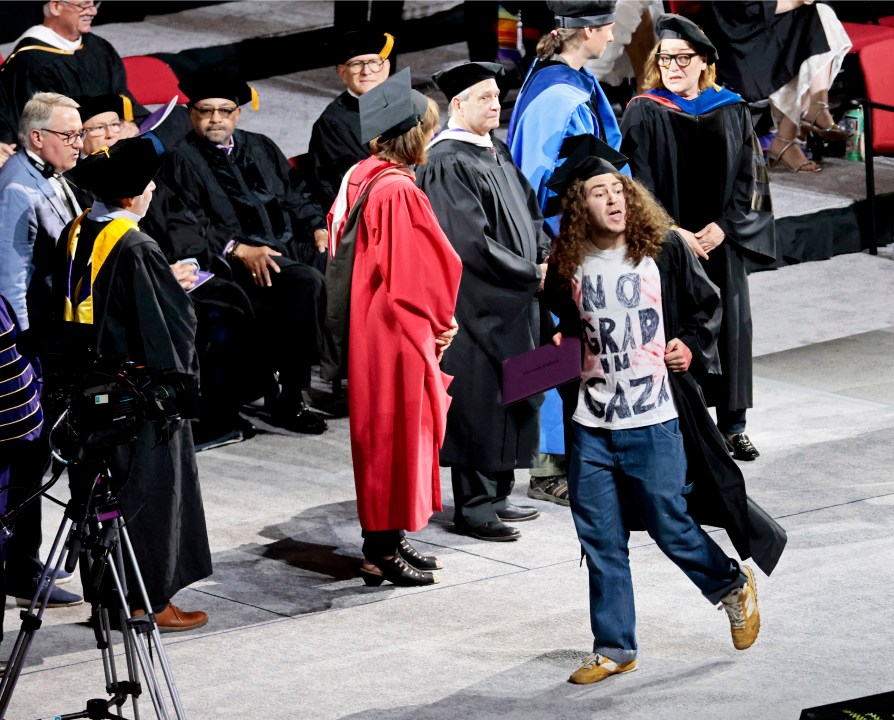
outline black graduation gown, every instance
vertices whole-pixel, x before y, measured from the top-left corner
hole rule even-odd
[[[541,395],[505,408],[501,404],[502,360],[538,347],[540,334],[539,305],[535,297],[540,283],[538,264],[549,252],[549,240],[542,228],[543,222],[533,190],[512,161],[507,147],[496,139],[494,151],[457,140],[443,140],[430,149],[428,162],[416,169],[417,185],[427,194],[440,224],[464,264],[455,313],[460,330],[442,362],[443,371],[455,377],[449,389],[452,398],[440,460],[442,466],[467,466],[485,472],[532,466],[539,450],[539,410]]]
[[[349,168],[369,156],[369,146],[360,141],[360,121],[358,100],[345,90],[328,106],[314,124],[308,148],[308,160],[309,166],[308,183],[316,200],[324,211],[328,211],[334,202],[343,177]]]
[[[751,557],[768,576],[776,566],[787,541],[785,530],[746,495],[744,478],[737,464],[730,456],[723,439],[707,409],[699,386],[691,371],[714,372],[717,367],[716,341],[721,312],[715,287],[710,282],[695,256],[676,233],[669,232],[656,262],[661,280],[663,319],[666,337],[681,339],[693,353],[693,361],[689,372],[668,374],[673,400],[677,411],[687,459],[688,510],[696,523],[724,528],[741,559]],[[551,264],[545,291],[552,310],[560,319],[559,330],[566,336],[578,336],[582,333],[579,312],[568,291],[562,289],[555,267]],[[562,394],[566,431],[566,446],[571,447],[570,427],[578,397],[576,385],[569,385]],[[625,521],[630,530],[643,530],[645,526],[639,517],[634,498],[623,495]]]
[[[39,40],[27,37],[17,44],[14,54],[24,47],[52,48],[48,50],[35,49],[23,50],[0,66],[0,142],[17,142],[16,133],[21,112],[26,102],[37,92],[47,91],[60,93],[70,97],[99,95],[108,93],[128,95],[134,105],[135,116],[140,117],[149,113],[133,99],[127,88],[126,72],[120,56],[108,41],[91,32],[81,36],[82,47],[71,54],[53,53],[54,48]]]
[[[291,185],[288,161],[273,141],[266,136],[237,129],[234,134],[235,149],[228,154],[192,132],[167,155],[159,178],[181,199],[180,209],[167,213],[162,222],[166,230],[162,240],[175,258],[196,257],[205,270],[209,267],[212,256],[219,256],[231,238],[250,245],[272,247],[291,260],[306,260],[314,250],[312,242],[312,232],[327,225],[312,200]]]
[[[152,605],[166,602],[181,589],[213,573],[193,442],[188,420],[176,422],[172,434],[160,438],[155,423],[141,422],[133,449],[128,445],[117,448],[110,463],[113,480],[120,481],[127,476],[132,454],[134,463],[120,499],[132,544]],[[174,277],[167,262],[154,240],[140,231],[131,230],[124,234],[101,268],[93,285],[94,329],[103,328],[97,347],[100,357],[110,360],[128,359],[151,368],[174,370],[197,378],[198,370],[195,349],[196,321],[191,302]],[[35,282],[45,285],[47,275],[52,275],[51,308],[38,316],[61,321],[67,281],[66,246],[71,223],[64,229],[53,255],[52,267],[36,267]],[[104,224],[84,219],[78,249],[88,251]],[[93,475],[84,468],[69,470],[72,483],[90,482]],[[43,250],[37,257],[48,257]],[[36,296],[29,293],[29,302]]]
[[[751,102],[763,100],[797,76],[801,64],[810,57],[830,51],[816,5],[803,5],[789,12],[775,15],[777,2],[772,0],[767,2],[706,2],[701,4],[700,23],[718,50],[717,70],[719,81]]]
[[[708,276],[720,290],[724,308],[719,343],[722,377],[699,376],[709,403],[731,411],[753,406],[752,359],[752,324],[745,258],[766,264],[775,260],[775,232],[772,213],[751,210],[754,185],[752,165],[752,127],[750,114],[744,102],[726,105],[699,116],[677,111],[646,98],[638,98],[629,104],[621,121],[622,140],[621,152],[629,158],[632,175],[648,188],[682,228],[696,233],[711,222],[716,222],[727,236],[722,244],[710,253],[704,264]]]

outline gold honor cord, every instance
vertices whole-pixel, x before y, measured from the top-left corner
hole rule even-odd
[[[138,224],[134,221],[126,218],[116,218],[109,222],[95,239],[85,273],[77,282],[76,286],[72,290],[72,273],[82,221],[89,210],[83,213],[74,223],[69,233],[67,256],[69,268],[68,284],[66,291],[64,314],[64,320],[93,325],[93,301],[92,290],[96,277],[113,249],[124,234],[131,230],[139,230]],[[85,290],[88,294],[81,300],[77,300]],[[84,287],[84,282],[88,277],[89,271],[89,286]]]

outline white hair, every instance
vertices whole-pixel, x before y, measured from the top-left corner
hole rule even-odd
[[[67,107],[76,109],[80,107],[73,99],[57,93],[47,92],[40,92],[33,95],[31,99],[24,106],[19,124],[18,137],[20,142],[24,148],[31,148],[30,136],[33,129],[40,129],[48,124],[55,107]]]
[[[451,98],[448,107],[448,118],[452,117],[455,109],[453,103],[453,99],[456,98],[460,100],[461,102],[465,102],[469,100],[471,96],[471,87],[464,90],[453,98]]]

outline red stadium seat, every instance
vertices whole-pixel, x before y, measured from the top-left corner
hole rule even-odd
[[[863,73],[867,97],[861,101],[864,107],[864,126],[866,186],[869,212],[869,249],[872,254],[876,254],[877,242],[875,230],[875,197],[874,158],[875,154],[894,155],[894,75],[889,68],[894,51],[894,37],[864,46],[859,53],[860,65]]]
[[[894,28],[894,16],[883,17],[878,19],[879,25]]]
[[[864,47],[872,43],[887,39],[894,38],[894,27],[890,27],[878,25],[847,22],[842,23],[853,45],[849,53],[860,53]]]
[[[179,80],[170,67],[160,59],[149,56],[131,56],[123,58],[128,80],[126,84],[136,100],[143,105],[153,105],[166,103],[175,95],[179,95],[179,104],[187,103],[189,98],[178,88]]]
[[[695,18],[699,12],[701,3],[697,0],[668,0],[667,5],[670,12],[691,18]]]

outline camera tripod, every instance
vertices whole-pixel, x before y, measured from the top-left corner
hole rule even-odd
[[[130,697],[134,720],[140,720],[138,699],[143,690],[138,673],[139,667],[158,720],[187,719],[168,663],[154,615],[150,612],[131,618],[127,583],[128,573],[136,586],[133,599],[148,610],[151,606],[128,534],[121,509],[112,493],[110,472],[105,466],[96,477],[85,497],[69,501],[29,608],[21,612],[22,624],[0,685],[0,720],[5,717],[33,639],[42,622],[43,615],[60,569],[72,572],[79,559],[82,565],[86,597],[91,590],[96,600],[92,603],[91,620],[98,648],[102,656],[108,698],[89,699],[85,710],[56,716],[56,720],[66,720],[78,718],[124,720],[120,713]],[[112,639],[110,611],[118,613],[122,632],[126,680],[119,679]],[[115,603],[109,602],[100,585],[107,570],[112,579]],[[61,466],[46,487],[55,483],[65,469]],[[159,667],[154,668],[150,640],[153,644]]]

